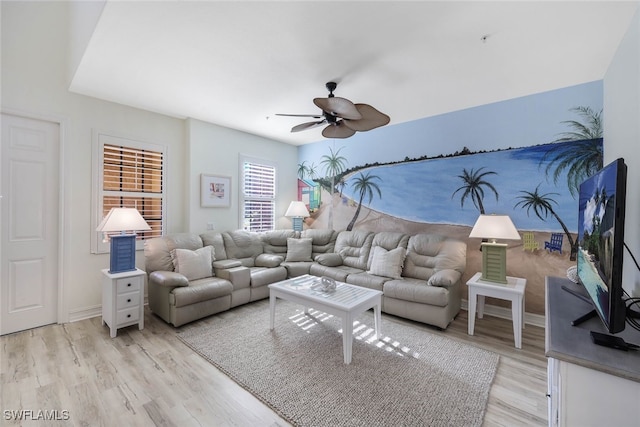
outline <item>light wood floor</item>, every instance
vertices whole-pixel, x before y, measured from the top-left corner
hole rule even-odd
[[[140,332],[136,326],[120,329],[116,338],[111,340],[107,326],[102,326],[100,317],[73,323],[48,326],[1,337],[1,425],[149,426],[289,426],[287,422],[179,341],[175,330],[145,309],[145,329]],[[542,328],[527,325],[523,333],[523,349],[514,349],[511,321],[488,316],[476,321],[475,336],[467,336],[467,313],[463,310],[445,332],[412,322],[407,323],[501,354],[498,371],[491,389],[484,426],[542,426],[547,424],[546,373],[546,360],[544,356],[544,332]],[[19,422],[12,420],[10,411],[31,410],[30,418],[44,416],[40,410],[69,420]],[[268,310],[268,299],[251,304],[260,304]]]

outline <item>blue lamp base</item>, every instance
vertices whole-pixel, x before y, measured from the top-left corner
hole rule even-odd
[[[293,230],[296,231],[302,231],[303,229],[303,218],[301,217],[294,217],[292,218],[293,222]]]
[[[110,266],[109,273],[113,274],[118,273],[136,270],[135,263],[136,234],[112,235],[111,237],[110,252]]]

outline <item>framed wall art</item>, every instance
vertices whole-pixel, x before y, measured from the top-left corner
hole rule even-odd
[[[206,174],[201,174],[201,207],[229,207],[231,203],[231,177],[227,176],[223,176]]]

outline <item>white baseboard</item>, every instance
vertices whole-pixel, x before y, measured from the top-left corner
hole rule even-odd
[[[74,322],[83,320],[103,315],[102,314],[102,309],[101,305],[97,305],[81,309],[73,310],[68,313],[69,322]]]
[[[485,304],[484,310],[484,314],[493,316],[505,319],[512,320],[511,309],[503,307],[493,305]],[[524,316],[524,320],[525,324],[529,324],[537,327],[545,328],[545,316],[536,314],[528,313],[525,312]],[[462,309],[469,311],[468,310],[468,301],[463,299],[462,302]]]

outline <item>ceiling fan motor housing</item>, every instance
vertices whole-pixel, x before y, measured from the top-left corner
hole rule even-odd
[[[334,97],[333,91],[336,89],[337,85],[337,83],[333,82],[327,82],[326,85],[327,90],[330,92],[329,95],[329,97]]]

